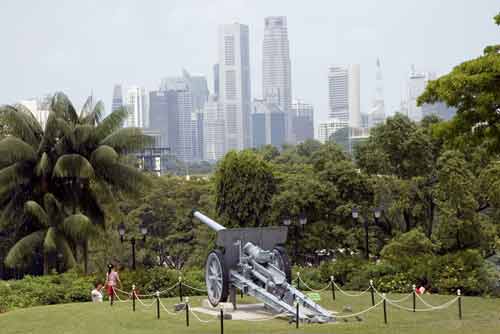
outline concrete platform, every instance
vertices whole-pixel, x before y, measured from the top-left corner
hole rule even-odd
[[[220,313],[220,309],[223,308],[225,314],[231,314],[233,320],[254,320],[265,319],[270,318],[276,315],[272,311],[265,307],[263,303],[253,304],[237,304],[237,309],[234,311],[232,303],[221,303],[216,307],[212,307],[208,300],[202,300],[202,307],[193,307],[192,310],[198,312],[213,316],[218,316]],[[283,316],[284,317],[278,317],[287,320],[289,317]]]

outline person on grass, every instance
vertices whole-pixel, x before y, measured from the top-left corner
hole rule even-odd
[[[102,292],[103,288],[102,284],[96,282],[95,287],[91,292],[92,303],[99,303],[103,302],[103,297]]]
[[[119,283],[120,288],[122,288],[122,284],[119,277],[118,273],[115,269],[113,264],[109,264],[108,267],[108,272],[106,278],[106,284],[108,296],[110,297],[110,299],[113,295],[114,297],[115,289]]]

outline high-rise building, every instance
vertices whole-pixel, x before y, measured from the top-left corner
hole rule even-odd
[[[286,116],[286,142],[290,143],[294,143],[293,128],[293,114],[291,111],[292,96],[291,87],[291,67],[289,47],[289,43],[286,17],[281,16],[265,17],[265,23],[263,45],[263,77],[262,88],[264,100],[269,104],[273,103],[279,106]]]
[[[203,148],[204,137],[203,126],[203,119],[204,115],[203,110],[199,111],[192,112],[192,135],[193,145],[193,160],[198,161],[204,161]]]
[[[193,109],[196,111],[201,111],[208,99],[209,93],[207,81],[204,75],[193,75],[188,72],[184,69],[183,72],[183,77],[187,84],[192,95],[193,99]]]
[[[123,107],[124,105],[123,101],[123,97],[122,86],[118,84],[116,84],[113,89],[113,94],[111,111],[113,112]]]
[[[218,48],[219,60],[220,100],[224,111],[225,123],[226,150],[241,150],[250,146],[250,121],[251,99],[250,73],[249,50],[249,33],[248,26],[237,23],[222,25],[219,28]]]
[[[253,104],[253,108],[251,116],[252,142],[252,147],[260,147],[264,145],[272,145],[276,147],[281,148],[285,142],[286,134],[286,115],[277,104],[269,103],[265,100],[254,100]]]
[[[170,148],[171,152],[175,152],[176,148],[177,134],[177,97],[176,92],[172,90],[168,91],[159,90],[150,92],[149,96],[150,106],[150,129],[158,132],[160,137],[156,140],[155,144],[161,147],[166,147]]]
[[[50,112],[50,108],[52,97],[51,95],[47,95],[41,98],[36,98],[23,100],[18,103],[22,105],[30,111],[35,118],[40,124],[42,128],[45,128]]]
[[[407,83],[406,92],[406,99],[407,116],[412,120],[416,122],[421,121],[423,117],[422,108],[421,106],[417,106],[417,99],[424,91],[428,81],[434,79],[435,75],[429,72],[417,72],[412,64]]]
[[[325,122],[319,124],[318,131],[318,139],[321,143],[325,143],[329,141],[334,134],[338,131],[349,127],[349,123],[346,121],[341,120],[337,119],[330,119],[329,121]]]
[[[368,127],[372,127],[377,125],[383,123],[385,119],[385,105],[383,93],[383,89],[382,72],[379,58],[377,59],[376,66],[376,88],[375,95],[372,106],[371,110],[368,116]]]
[[[350,65],[331,66],[329,69],[328,79],[329,85],[329,117],[333,119],[337,119],[342,122],[346,122],[352,127],[361,127],[360,100],[360,68],[359,64],[352,64]]]
[[[213,67],[213,77],[214,83],[213,81],[214,88],[213,86],[214,91],[214,95],[217,99],[219,97],[220,93],[220,68],[219,64],[214,64]]]
[[[126,101],[126,105],[128,112],[128,116],[125,122],[124,127],[135,127],[144,128],[148,127],[149,114],[148,97],[145,89],[137,86],[132,86],[127,90]]]
[[[291,109],[293,116],[293,130],[296,143],[301,143],[308,139],[314,139],[314,110],[313,105],[304,102],[299,100],[295,100],[291,105]]]
[[[217,96],[210,96],[209,99],[205,105],[203,112],[203,158],[207,161],[216,161],[222,158],[226,152],[225,145],[225,119],[224,111],[221,104],[217,100]]]

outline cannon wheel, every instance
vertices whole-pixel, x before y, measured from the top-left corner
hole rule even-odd
[[[228,272],[225,266],[224,258],[222,252],[219,250],[212,250],[209,254],[206,261],[205,270],[205,278],[209,301],[211,305],[215,307],[221,302],[226,302],[228,297],[229,291],[229,287]]]
[[[291,283],[291,269],[290,260],[288,256],[285,248],[281,246],[276,246],[273,250],[273,255],[274,253],[275,257],[274,265],[279,269],[285,273],[286,279],[288,283]]]

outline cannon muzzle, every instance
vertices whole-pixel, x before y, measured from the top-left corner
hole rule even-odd
[[[223,226],[219,224],[210,218],[198,211],[193,211],[193,216],[195,217],[213,230],[214,230],[217,232],[221,230],[225,230],[226,228]]]

